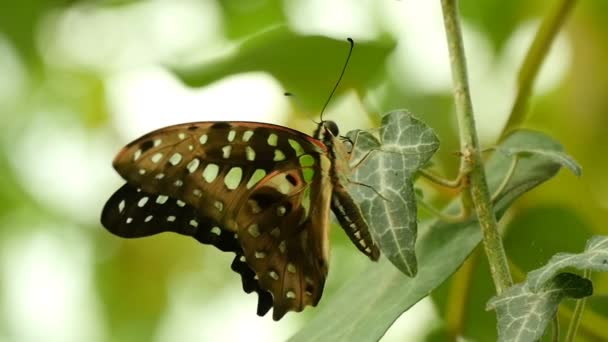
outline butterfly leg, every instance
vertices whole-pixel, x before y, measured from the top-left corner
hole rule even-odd
[[[386,201],[391,201],[386,197],[384,196],[379,192],[372,186],[368,184],[357,182],[350,179],[348,179],[349,183],[352,184],[360,186],[362,186],[371,190],[377,195]]]

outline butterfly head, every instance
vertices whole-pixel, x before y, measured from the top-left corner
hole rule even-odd
[[[324,120],[319,123],[314,133],[315,138],[322,141],[326,145],[331,145],[331,140],[339,136],[339,129],[337,125],[334,121]]]

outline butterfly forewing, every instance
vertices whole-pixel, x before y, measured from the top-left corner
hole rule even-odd
[[[230,244],[238,243],[237,258],[231,266],[242,275],[245,292],[257,291],[260,295],[258,313],[268,311],[268,295],[262,291],[272,292],[273,318],[279,320],[288,310],[301,311],[305,305],[316,305],[321,295],[327,271],[327,234],[331,185],[328,175],[330,165],[324,146],[319,142],[299,132],[279,126],[244,122],[228,123],[210,123],[205,122],[168,127],[148,134],[127,145],[114,160],[114,167],[128,183],[136,185],[121,189],[112,197],[104,209],[102,222],[109,230],[121,236],[138,236],[169,230],[191,236],[190,217],[196,214],[212,234],[219,231],[219,236],[233,234]],[[165,194],[174,202],[153,215],[133,206],[147,196],[152,200],[152,194]],[[144,222],[150,214],[158,225],[148,225],[143,229],[131,224]],[[179,220],[174,212],[181,203],[186,205]],[[121,203],[128,200],[130,205],[121,209]],[[173,220],[169,225],[165,224],[168,219]],[[251,268],[249,274],[244,264]]]

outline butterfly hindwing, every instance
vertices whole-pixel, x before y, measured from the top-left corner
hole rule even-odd
[[[264,315],[272,306],[272,297],[269,292],[261,288],[255,278],[255,274],[244,260],[243,252],[234,233],[223,229],[211,220],[200,216],[195,208],[183,202],[164,195],[153,194],[145,192],[127,183],[114,193],[107,202],[102,212],[101,223],[112,233],[120,237],[129,238],[143,237],[165,232],[173,232],[193,237],[202,243],[212,245],[223,251],[236,253],[231,268],[241,275],[244,291],[250,293],[254,291],[258,293],[258,315]]]
[[[249,198],[245,207],[241,209],[237,219],[240,227],[239,238],[249,264],[256,273],[263,288],[267,289],[273,294],[274,302],[273,319],[278,320],[288,311],[300,311],[307,305],[316,305],[321,297],[328,268],[328,223],[331,186],[322,170],[328,166],[328,160],[323,156],[318,156],[315,162],[321,164],[320,171],[314,173],[308,184],[304,174],[307,169],[296,169],[272,174],[266,179],[262,180]],[[286,180],[290,185],[285,185]]]

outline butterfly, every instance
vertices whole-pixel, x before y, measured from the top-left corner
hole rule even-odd
[[[127,238],[143,237],[163,232],[173,232],[192,237],[201,242],[235,254],[231,268],[241,276],[244,292],[258,294],[257,314],[263,317],[272,307],[274,320],[279,320],[289,311],[302,311],[307,305],[316,306],[321,297],[328,272],[329,252],[329,219],[331,210],[349,238],[359,250],[372,260],[378,260],[380,253],[360,209],[348,192],[349,176],[354,170],[349,164],[352,147],[340,137],[337,125],[331,121],[320,121],[312,137],[287,127],[255,122],[194,122],[165,127],[147,134],[126,145],[114,159],[113,166],[126,183],[112,195],[103,208],[101,219],[103,226],[113,234]]]

